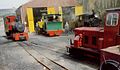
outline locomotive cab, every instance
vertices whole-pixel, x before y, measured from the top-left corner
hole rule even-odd
[[[15,18],[15,16],[6,16],[4,19],[5,32],[7,36],[10,36],[11,35],[12,27],[10,24],[10,23],[14,22]]]
[[[119,42],[120,38],[120,9],[107,9],[109,10],[105,10],[107,11],[105,24],[104,25],[104,32],[105,30],[104,35],[104,48],[111,46],[113,46],[119,44],[120,44],[120,40]]]

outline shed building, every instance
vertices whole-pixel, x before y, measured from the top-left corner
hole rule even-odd
[[[34,28],[35,30],[34,26],[36,25],[34,25],[37,19],[38,18],[40,18],[37,16],[41,16],[44,12],[45,15],[45,13],[49,14],[52,13],[50,14],[56,13],[60,13],[63,6],[64,7],[68,7],[72,6],[70,7],[78,5],[76,1],[77,0],[31,0],[31,1],[19,7],[16,11],[16,13],[19,19],[20,18],[22,22],[22,23],[27,22],[29,30],[29,32],[34,32]]]

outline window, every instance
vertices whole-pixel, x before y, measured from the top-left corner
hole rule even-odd
[[[84,36],[83,40],[85,44],[88,44],[88,36]]]
[[[97,39],[94,35],[92,38],[92,45],[96,45],[97,43]]]
[[[109,13],[107,14],[107,18],[106,25],[109,26],[116,26],[118,23],[118,15],[119,17],[118,13]]]

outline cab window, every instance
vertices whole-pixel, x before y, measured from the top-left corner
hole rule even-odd
[[[116,26],[118,23],[118,17],[119,17],[118,13],[109,13],[107,14],[107,18],[106,25],[109,26]]]

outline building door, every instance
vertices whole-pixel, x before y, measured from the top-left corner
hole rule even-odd
[[[27,8],[27,12],[28,24],[29,32],[31,33],[35,31],[34,26],[34,22],[33,13],[33,9],[31,8]]]
[[[38,8],[33,8],[33,13],[34,21],[34,25],[37,25],[35,24],[39,21],[38,20],[42,18],[42,16],[46,15],[47,13],[47,7],[36,7]]]

